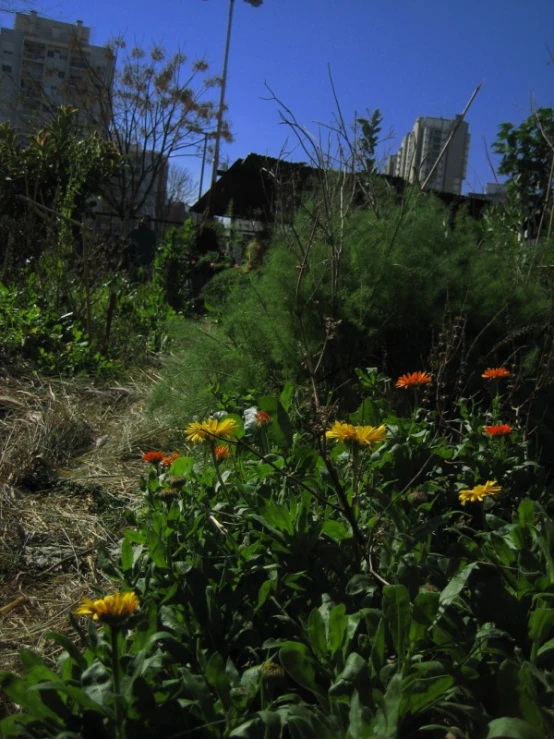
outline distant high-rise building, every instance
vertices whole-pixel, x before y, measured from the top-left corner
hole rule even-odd
[[[412,183],[423,183],[427,178],[444,147],[454,127],[458,126],[446,151],[435,170],[428,184],[431,189],[447,193],[461,194],[462,183],[467,173],[470,137],[468,124],[457,116],[455,120],[430,117],[418,117],[413,128],[404,138],[397,154],[390,156],[385,173],[400,177]]]
[[[496,183],[486,183],[484,187],[484,194],[490,197],[495,199],[502,200],[506,199],[507,195],[507,183]]]
[[[88,92],[92,92],[87,100],[91,113],[98,104],[98,94],[107,94],[112,84],[115,62],[109,48],[90,45],[90,29],[78,21],[72,24],[39,17],[35,10],[28,14],[16,13],[13,28],[0,28],[0,122],[11,122],[18,132],[24,134],[33,128],[44,125],[59,105],[73,105],[81,109]]]

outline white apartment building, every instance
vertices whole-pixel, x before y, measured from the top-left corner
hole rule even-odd
[[[458,116],[454,119],[447,119],[431,117],[418,117],[413,128],[404,138],[398,153],[391,156],[387,162],[386,174],[400,177],[412,183],[423,184],[431,171],[444,147],[454,127],[458,126],[447,149],[428,184],[429,189],[461,195],[462,183],[467,173],[470,137],[468,124]]]
[[[35,10],[27,14],[16,13],[13,28],[0,28],[0,122],[9,122],[23,135],[31,128],[43,125],[51,116],[56,107],[63,104],[79,106],[93,77],[97,76],[109,90],[113,78],[115,63],[113,56],[107,48],[90,45],[90,29],[79,20],[72,24],[40,17]]]

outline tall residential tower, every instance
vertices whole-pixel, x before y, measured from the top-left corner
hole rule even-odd
[[[114,71],[114,58],[108,48],[90,45],[90,29],[78,21],[72,24],[39,17],[35,10],[28,14],[16,13],[13,29],[0,28],[0,122],[11,122],[19,133],[25,134],[32,128],[43,125],[51,116],[56,107],[63,104],[82,107],[83,96],[95,86],[94,94],[98,96],[98,89],[110,90]],[[95,97],[91,96],[91,106],[95,106]]]
[[[454,127],[458,126],[448,147],[428,184],[429,188],[443,192],[461,194],[462,183],[467,173],[470,137],[468,124],[457,116],[454,120],[431,117],[418,117],[412,130],[404,138],[398,153],[389,158],[386,170],[387,174],[398,176],[412,183],[422,184],[426,179],[444,147]]]

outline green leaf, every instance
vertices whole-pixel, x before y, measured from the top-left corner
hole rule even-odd
[[[352,696],[350,704],[349,721],[348,739],[369,739],[372,735],[370,725],[372,716],[370,710],[361,703],[358,691],[355,691]]]
[[[190,457],[180,457],[172,463],[170,470],[172,476],[177,477],[181,477],[186,478],[190,475],[193,470],[194,466],[194,458]]]
[[[443,606],[451,605],[466,586],[469,578],[472,572],[480,566],[476,561],[460,569],[440,594],[439,602]]]
[[[529,635],[530,639],[539,643],[542,643],[554,626],[554,608],[542,608],[537,608],[529,615]]]
[[[128,538],[124,538],[121,545],[121,558],[122,568],[124,572],[131,570],[133,566],[133,548]]]
[[[554,638],[553,638],[549,640],[539,648],[537,653],[537,657],[541,657],[545,654],[549,652],[554,651]]]
[[[353,538],[351,533],[342,522],[337,521],[330,519],[326,519],[323,523],[322,532],[335,541],[341,541]]]
[[[439,593],[431,591],[421,590],[415,598],[409,637],[410,641],[415,647],[425,638],[428,628],[432,625],[439,609]]]
[[[337,696],[342,695],[351,695],[355,687],[362,691],[365,685],[369,684],[370,677],[367,662],[357,652],[351,652],[348,656],[344,669],[329,689],[329,695]]]
[[[525,721],[517,718],[507,717],[492,720],[488,725],[488,732],[485,739],[545,739],[543,733],[538,731]]]
[[[384,619],[380,619],[378,626],[372,641],[372,647],[370,659],[373,669],[373,676],[379,675],[379,674],[384,665],[385,659],[385,628]]]
[[[271,396],[264,396],[258,400],[258,407],[271,415],[272,421],[268,428],[272,437],[276,441],[279,446],[287,449],[292,446],[293,434],[293,428],[287,412],[280,401],[276,398]]]
[[[317,656],[324,659],[327,655],[327,639],[325,623],[321,614],[317,608],[311,611],[308,621],[308,636],[312,649]]]
[[[518,518],[519,522],[522,526],[529,525],[534,525],[535,521],[534,510],[534,505],[532,500],[526,497],[520,504],[518,508]]]
[[[294,390],[295,387],[293,382],[287,381],[279,397],[279,400],[282,406],[287,413],[290,411],[291,403]]]
[[[403,688],[402,714],[407,713],[414,715],[426,709],[434,703],[453,687],[455,681],[453,677],[449,675],[442,675],[425,678],[416,679],[411,681],[407,681]]]
[[[70,656],[81,669],[82,670],[86,669],[87,665],[86,661],[82,654],[81,650],[65,635],[54,632],[46,632],[43,638],[51,640],[61,645]]]
[[[205,673],[206,680],[215,690],[221,700],[223,705],[226,709],[230,709],[231,701],[230,697],[231,683],[230,678],[226,671],[224,661],[219,653],[213,653],[209,659]]]
[[[405,656],[407,646],[411,620],[409,592],[406,587],[402,585],[388,585],[383,588],[383,598],[382,607],[386,624],[389,630],[398,659],[401,663]]]
[[[400,674],[395,674],[389,682],[384,698],[380,702],[381,704],[377,714],[371,725],[371,735],[377,739],[398,739],[398,728],[399,716],[402,693],[402,678]]]
[[[329,619],[329,626],[328,641],[331,655],[333,658],[343,645],[348,627],[348,618],[346,615],[346,608],[345,604],[339,604],[330,610]]]
[[[293,680],[319,697],[322,697],[322,691],[317,685],[315,679],[315,672],[312,659],[306,646],[300,643],[293,643],[289,642],[286,646],[282,647],[279,652],[279,657],[282,665]]]

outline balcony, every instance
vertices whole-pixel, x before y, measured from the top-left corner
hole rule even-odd
[[[45,46],[40,44],[28,43],[24,43],[23,48],[23,58],[35,61],[44,61],[45,55]]]

